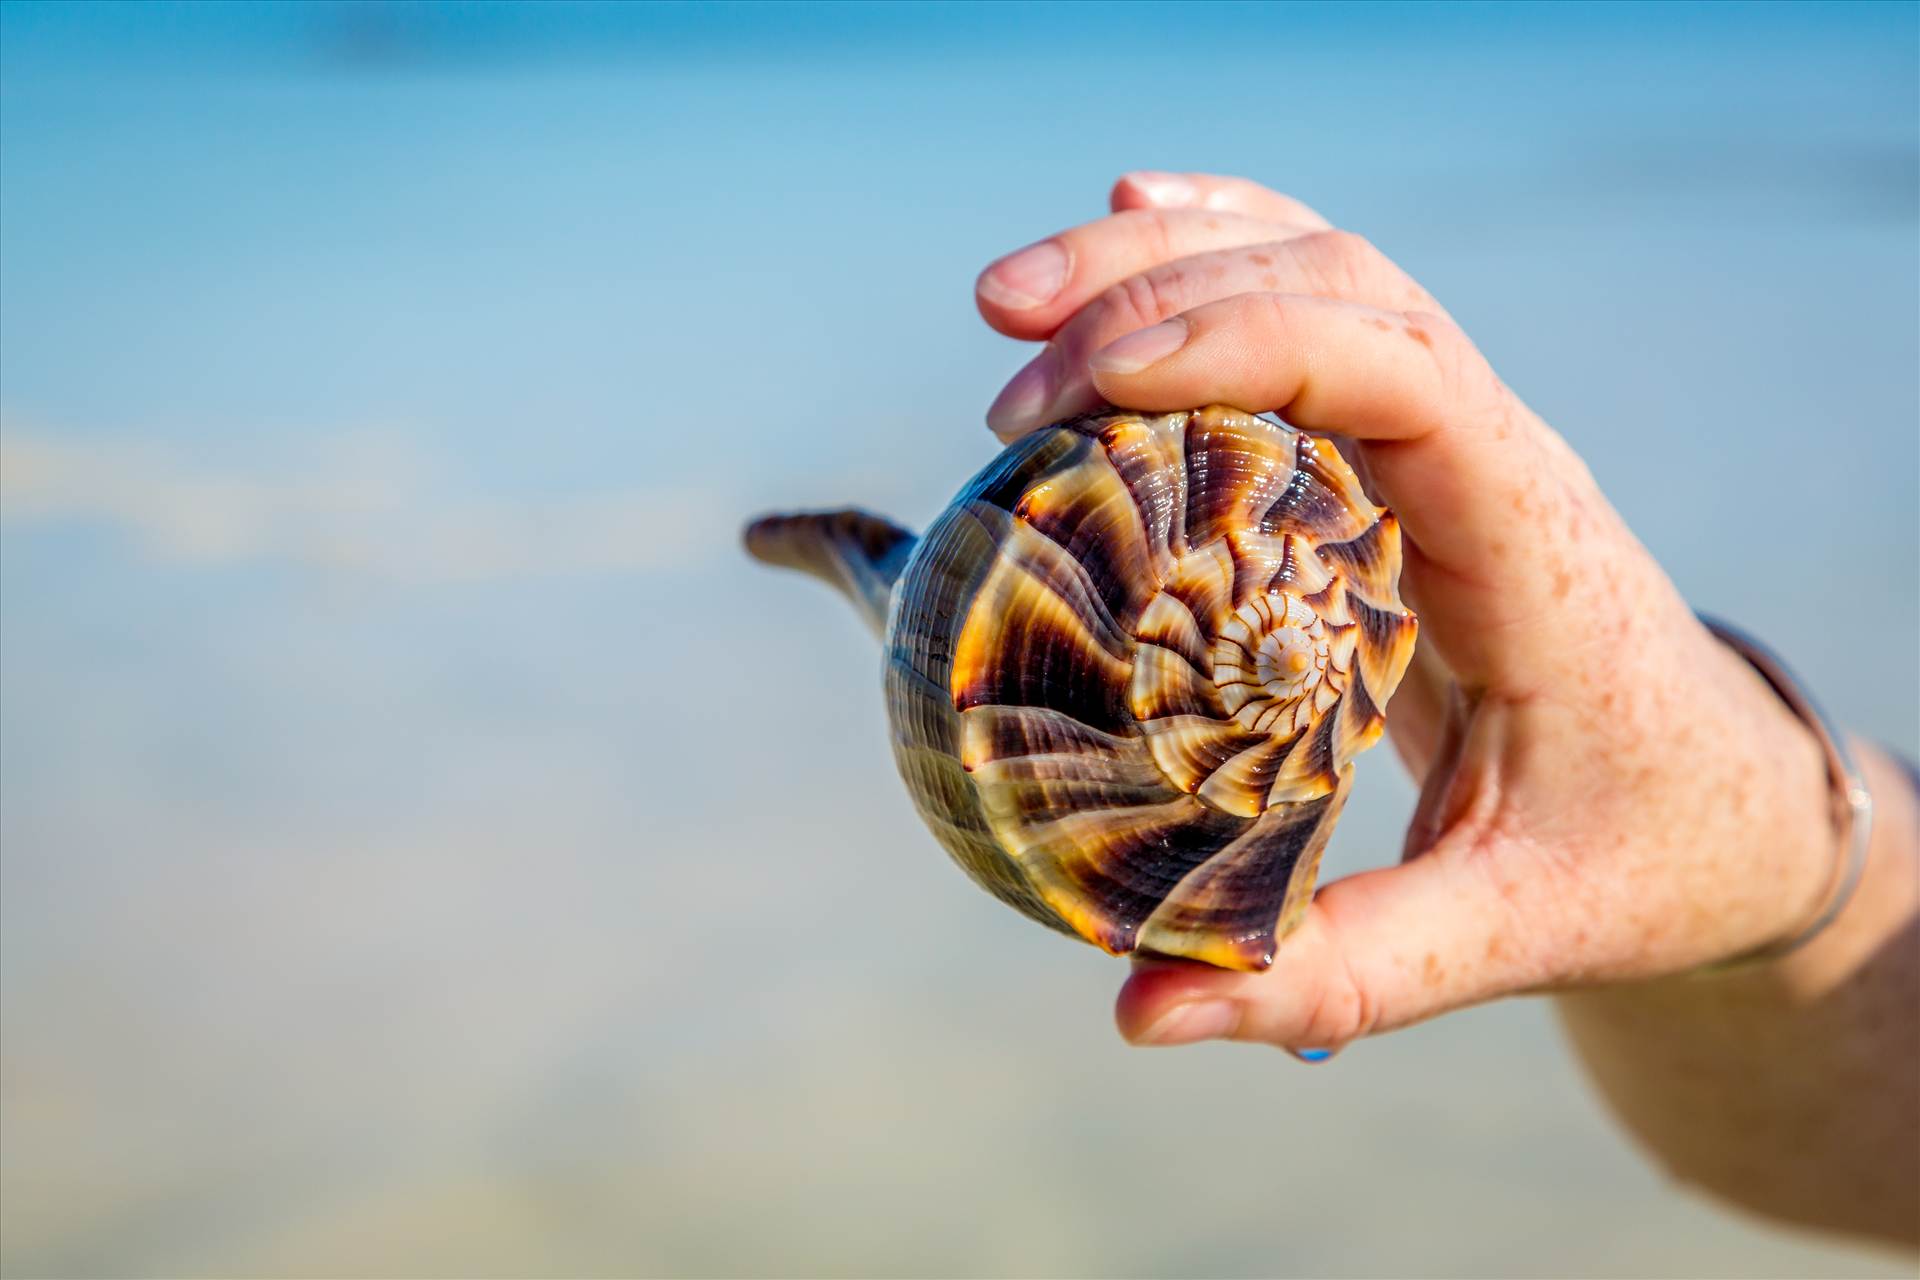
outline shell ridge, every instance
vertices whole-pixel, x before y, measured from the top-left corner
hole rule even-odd
[[[1311,888],[1321,855],[1348,790],[1350,769],[1328,795],[1306,803],[1268,809],[1237,838],[1184,878],[1138,930],[1140,949],[1196,959],[1225,968],[1262,970],[1272,963],[1276,941],[1297,923],[1311,897]]]
[[[1367,599],[1378,608],[1399,607],[1397,584],[1401,539],[1397,519],[1390,510],[1382,508],[1378,519],[1356,538],[1323,544],[1316,549],[1319,555],[1344,570],[1349,593]]]
[[[1182,413],[1156,419],[1134,414],[1118,414],[1099,420],[1100,431],[1092,433],[1095,417],[1082,418],[1080,428],[1098,441],[1104,457],[1130,492],[1146,529],[1156,577],[1163,586],[1168,568],[1187,552],[1184,524],[1188,486],[1183,457],[1171,436],[1182,428],[1189,415]]]
[[[1057,541],[1016,514],[976,500],[968,504],[981,525],[991,527],[991,522],[1002,522],[996,543],[1039,589],[1059,598],[1085,626],[1091,636],[1113,657],[1125,659],[1127,631],[1111,613],[1085,566]]]
[[[1135,495],[1103,450],[1089,449],[1070,466],[1044,476],[1019,496],[1010,509],[1013,516],[1053,543],[1085,569],[1090,584],[1118,630],[1124,633],[1158,591],[1161,566],[1156,563],[1146,516]]]
[[[1176,796],[1166,803],[1069,814],[1020,830],[1017,858],[1032,877],[1042,899],[1089,938],[1116,955],[1133,949],[1138,928],[1163,902],[1184,877],[1238,835],[1221,814],[1209,817],[1205,806],[1188,796]]]
[[[1208,644],[1191,610],[1179,599],[1163,591],[1156,594],[1134,626],[1134,637],[1141,642],[1153,643],[1177,652],[1204,674],[1211,663]]]
[[[1118,734],[1102,730],[1053,708],[982,704],[958,712],[962,761],[977,763],[1039,754],[1121,752],[1140,739],[1136,726],[1126,726],[1131,731]]]

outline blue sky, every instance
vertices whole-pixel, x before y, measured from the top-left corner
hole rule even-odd
[[[5,1018],[3,1243],[9,1272],[554,1271],[1098,1272],[1872,1273],[1872,1261],[1794,1247],[1671,1197],[1595,1114],[1534,1005],[1483,1010],[1366,1047],[1319,1076],[1227,1054],[1127,1056],[1107,1029],[1114,966],[1030,927],[962,883],[914,821],[887,763],[870,643],[836,599],[745,563],[735,528],[765,506],[858,502],[921,525],[994,449],[980,414],[1023,353],[976,320],[970,282],[991,256],[1098,212],[1113,176],[1135,166],[1239,171],[1290,191],[1373,238],[1445,300],[1510,381],[1570,438],[1688,595],[1773,639],[1853,724],[1916,749],[1917,10],[1912,6],[141,6],[0,4],[0,1008]],[[1412,795],[1386,755],[1370,760],[1330,859],[1337,873],[1390,855]],[[1199,1149],[1216,1163],[1210,1188],[1115,1187],[1111,1167],[1176,1167]],[[1287,1115],[1287,1155],[1246,1149],[1247,1117]],[[1407,1088],[1440,1079],[1445,1109]]]

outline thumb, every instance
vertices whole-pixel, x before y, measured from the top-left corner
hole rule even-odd
[[[1508,891],[1494,873],[1493,859],[1457,849],[1437,848],[1403,865],[1355,875],[1322,888],[1299,927],[1285,940],[1272,967],[1261,973],[1230,972],[1195,963],[1166,960],[1141,961],[1118,995],[1116,1020],[1123,1037],[1138,1045],[1175,1045],[1213,1038],[1266,1043],[1296,1051],[1336,1050],[1354,1040],[1533,985],[1537,980],[1517,933]]]

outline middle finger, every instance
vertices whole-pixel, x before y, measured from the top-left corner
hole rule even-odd
[[[1328,229],[1287,238],[1214,250],[1152,265],[1095,295],[1056,331],[1045,349],[1013,377],[987,411],[988,425],[1007,442],[1050,422],[1096,408],[1102,403],[1085,364],[1088,356],[1116,339],[1202,305],[1244,293],[1277,292],[1335,299],[1387,310],[1441,312],[1439,305],[1426,291],[1365,240],[1352,232]]]
[[[1160,264],[1202,252],[1273,241],[1318,228],[1217,210],[1152,208],[1124,210],[1065,231],[997,260],[982,272],[976,284],[976,300],[983,317],[994,328],[1010,337],[1043,341],[1092,298],[1116,282]]]

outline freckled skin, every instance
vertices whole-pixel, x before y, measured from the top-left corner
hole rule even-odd
[[[1122,251],[1123,232],[1083,227],[1082,262],[1104,255],[1108,275],[1032,318],[982,311],[1003,333],[1052,341],[1072,370],[1052,413],[1104,401],[1148,411],[1220,401],[1278,413],[1305,429],[1335,433],[1405,528],[1403,595],[1422,617],[1421,646],[1388,714],[1389,735],[1422,788],[1404,863],[1325,885],[1268,972],[1257,978],[1147,965],[1123,989],[1117,1017],[1128,1036],[1152,1042],[1168,1014],[1199,1000],[1230,1003],[1229,1037],[1299,1049],[1329,1047],[1515,992],[1555,992],[1575,1046],[1618,1115],[1675,1175],[1771,1217],[1913,1245],[1920,1240],[1920,1093],[1912,1085],[1920,985],[1920,818],[1907,777],[1883,757],[1869,757],[1881,814],[1865,879],[1843,913],[1810,945],[1742,980],[1695,981],[1692,970],[1798,934],[1830,895],[1838,837],[1818,743],[1754,672],[1705,630],[1563,440],[1512,394],[1432,297],[1374,248],[1286,198],[1238,180],[1184,175],[1184,201],[1219,211],[1206,226],[1222,275],[1170,286],[1179,254]],[[1175,314],[1183,321],[1183,344],[1145,368],[1098,367],[1101,346]],[[1117,219],[1151,204],[1146,186],[1116,186]],[[1231,223],[1232,214],[1268,220],[1265,229]]]

